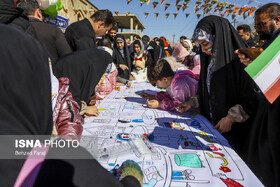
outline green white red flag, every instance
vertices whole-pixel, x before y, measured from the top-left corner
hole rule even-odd
[[[262,91],[265,96],[270,103],[272,103],[279,97],[280,93],[280,44],[279,46],[280,40],[280,36],[278,36],[274,41],[274,42],[270,44],[268,48],[261,53],[249,66],[245,68],[245,70],[253,79]]]

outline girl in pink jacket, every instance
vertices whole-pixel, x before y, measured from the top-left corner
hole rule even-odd
[[[149,101],[145,102],[149,108],[160,108],[164,110],[174,111],[176,106],[181,103],[188,101],[191,97],[195,96],[197,92],[197,88],[198,80],[197,76],[188,70],[178,70],[174,72],[171,67],[169,63],[164,59],[160,59],[152,64],[148,68],[147,76],[150,83],[166,90],[166,92],[160,92],[153,96],[144,93],[140,96],[147,99],[153,99]]]

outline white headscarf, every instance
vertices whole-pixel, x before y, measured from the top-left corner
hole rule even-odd
[[[190,39],[187,39],[183,40],[182,44],[183,42],[183,47],[186,43],[190,48],[189,53],[193,48],[193,47],[192,43]]]

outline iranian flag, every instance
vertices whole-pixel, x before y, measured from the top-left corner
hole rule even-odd
[[[270,103],[272,103],[279,97],[280,93],[280,40],[280,36],[278,36],[269,46],[269,47],[260,54],[249,66],[245,68],[245,70],[253,79],[262,91]]]

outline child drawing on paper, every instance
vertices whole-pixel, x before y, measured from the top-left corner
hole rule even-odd
[[[198,80],[196,76],[191,71],[187,70],[178,70],[174,72],[171,67],[167,60],[163,59],[159,59],[159,60],[151,64],[148,68],[147,76],[150,83],[166,90],[166,92],[161,92],[157,93],[154,97],[150,95],[146,94],[140,94],[142,98],[153,99],[146,103],[149,108],[159,108],[170,111],[174,111],[176,106],[188,100],[196,94],[197,90],[197,86]]]

